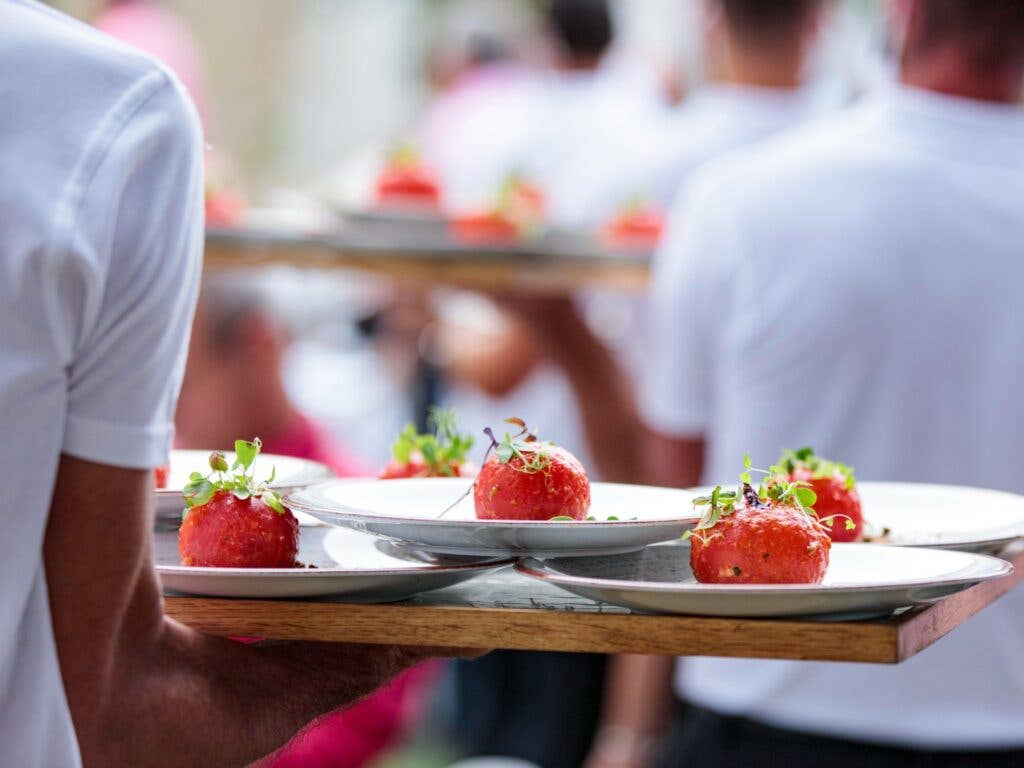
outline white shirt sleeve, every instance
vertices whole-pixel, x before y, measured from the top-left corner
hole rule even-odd
[[[720,352],[735,294],[738,255],[733,228],[728,225],[728,214],[719,197],[710,193],[699,172],[677,200],[672,210],[666,233],[653,261],[648,326],[647,367],[639,388],[641,416],[651,429],[667,436],[684,438],[701,437],[707,433],[713,420],[715,380],[723,363]]]
[[[93,136],[77,177],[82,180],[74,214],[64,216],[72,257],[55,283],[58,314],[65,319],[70,365],[67,372],[68,406],[63,452],[80,458],[123,467],[144,468],[165,464],[173,435],[173,414],[182,376],[200,274],[203,239],[202,145],[196,114],[177,84],[160,70],[153,71],[122,98]]]

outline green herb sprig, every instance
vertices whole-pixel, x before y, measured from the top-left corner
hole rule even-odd
[[[799,469],[804,469],[811,473],[812,478],[828,478],[839,476],[845,483],[847,490],[851,490],[856,486],[856,481],[853,467],[817,456],[811,447],[804,447],[796,451],[790,450],[784,450],[775,468],[780,469],[780,474],[791,475]]]
[[[435,406],[430,409],[427,422],[433,429],[433,433],[419,434],[412,423],[406,426],[392,446],[392,454],[399,463],[408,464],[416,451],[421,455],[431,475],[454,476],[453,465],[464,463],[474,443],[473,436],[457,431],[455,409],[443,409]]]
[[[541,443],[534,432],[529,429],[524,421],[516,416],[503,420],[507,423],[519,427],[519,432],[512,434],[506,432],[503,439],[499,441],[489,427],[483,430],[493,442],[487,451],[493,450],[500,463],[509,464],[517,457],[520,463],[513,469],[528,474],[546,472],[550,469],[552,461],[550,453],[547,449],[554,443]]]
[[[230,467],[223,452],[213,451],[209,457],[210,474],[205,475],[193,471],[183,489],[186,506],[182,517],[187,516],[189,510],[207,504],[218,491],[230,491],[237,499],[260,498],[278,514],[285,514],[285,509],[278,494],[269,487],[276,477],[276,468],[272,467],[270,475],[265,481],[256,483],[253,473],[253,464],[262,447],[261,440],[257,437],[251,441],[236,440],[234,445],[235,459]]]
[[[767,470],[754,468],[749,454],[744,457],[744,472],[740,474],[740,485],[735,491],[724,490],[719,485],[708,495],[697,497],[693,502],[694,506],[704,508],[700,521],[693,529],[683,535],[684,540],[713,528],[720,520],[733,514],[741,499],[753,508],[765,508],[772,504],[790,504],[811,518],[818,519],[813,507],[818,498],[807,483],[800,481],[788,482],[779,467],[774,466]],[[753,486],[752,472],[760,473],[766,476],[756,491]]]

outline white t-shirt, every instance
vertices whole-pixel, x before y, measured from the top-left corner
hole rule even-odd
[[[0,121],[0,424],[0,526],[0,766],[76,766],[81,762],[63,690],[50,622],[42,547],[59,454],[63,453],[107,465],[147,469],[165,462],[172,436],[172,413],[181,376],[200,266],[202,214],[202,171],[197,119],[178,86],[150,60],[61,15],[29,0],[6,0],[0,4],[0,91],[3,95],[3,117]]]
[[[657,431],[679,436],[703,435],[707,441],[706,482],[733,482],[745,452],[764,467],[785,447],[808,446],[855,466],[862,480],[949,482],[1023,492],[1024,425],[1024,309],[1014,292],[1024,281],[1024,113],[1018,108],[952,98],[908,88],[894,88],[871,101],[698,173],[680,205],[655,269],[655,352],[642,397],[646,418]],[[700,705],[794,729],[900,745],[991,748],[1024,746],[1024,591],[1019,588],[925,651],[898,667],[797,662],[688,659],[679,664],[678,691]]]
[[[790,128],[807,119],[822,107],[809,90],[759,87],[712,83],[699,88],[677,108],[659,111],[651,121],[649,115],[631,115],[632,122],[647,120],[645,130],[629,132],[618,151],[591,170],[589,184],[580,188],[578,203],[601,221],[611,217],[630,197],[641,197],[663,207],[669,206],[686,177],[707,161]]]

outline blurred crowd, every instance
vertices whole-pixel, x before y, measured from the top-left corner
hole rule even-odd
[[[216,274],[204,282],[177,418],[179,447],[228,448],[237,436],[260,434],[265,451],[322,460],[342,475],[376,474],[386,459],[389,441],[407,419],[425,426],[428,405],[451,403],[469,431],[517,414],[581,457],[594,477],[686,485],[727,477],[741,455],[809,440],[859,466],[870,479],[943,480],[954,460],[935,445],[968,444],[987,457],[958,481],[1016,490],[1016,443],[996,441],[1001,416],[981,407],[960,418],[947,403],[1015,400],[991,383],[953,377],[942,351],[924,351],[936,316],[955,315],[953,350],[1015,387],[1017,336],[980,344],[986,329],[1020,324],[990,279],[1024,244],[1024,140],[1020,112],[1024,17],[1019,0],[971,3],[953,0],[892,0],[883,25],[862,7],[816,0],[706,0],[691,3],[699,39],[688,71],[663,67],[616,43],[616,8],[601,0],[551,0],[538,4],[530,35],[508,38],[478,20],[437,46],[426,63],[434,94],[418,121],[309,185],[358,206],[397,138],[409,141],[440,182],[442,208],[456,212],[491,205],[510,177],[542,191],[545,222],[554,228],[592,232],[638,201],[667,220],[650,297],[581,290],[562,304],[450,290],[429,292],[352,277]],[[1022,631],[998,610],[941,646],[944,652],[891,671],[693,661],[681,667],[672,699],[670,660],[498,652],[480,660],[412,673],[366,703],[302,736],[280,765],[367,765],[418,732],[458,756],[505,755],[550,768],[652,765],[667,746],[667,765],[757,765],[767,743],[790,765],[1019,765],[1019,752],[993,758],[994,751],[1024,747],[1024,702],[989,690],[1007,676],[1018,695],[1024,682],[1019,660],[1000,672],[964,668]],[[193,94],[205,121],[214,119],[198,47],[182,20],[159,3],[119,0],[102,8],[95,25],[164,59]],[[905,352],[918,348],[917,369],[940,389],[889,388],[871,375],[872,362]],[[930,327],[860,298],[886,280],[915,297]],[[857,28],[883,29],[868,51],[835,63],[853,17]],[[899,762],[904,752],[974,749],[969,761]],[[635,436],[653,427],[668,471],[644,460]],[[859,272],[815,266],[812,256],[826,254],[839,264],[849,251],[860,261]],[[890,424],[902,424],[913,437],[876,446]],[[825,386],[845,410],[811,407]],[[941,676],[961,678],[968,692],[952,692],[936,681]],[[845,285],[842,302],[815,279]],[[848,356],[828,357],[815,343],[848,349]],[[639,339],[663,358],[656,365],[641,353]],[[977,262],[978,276],[966,276],[966,248]],[[213,216],[233,208],[213,194]],[[817,420],[806,430],[795,429],[803,412]],[[944,261],[942,247],[952,241],[961,252]],[[791,321],[823,331],[801,337]],[[953,217],[964,229],[944,233]]]

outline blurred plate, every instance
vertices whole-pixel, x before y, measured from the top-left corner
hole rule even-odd
[[[1013,566],[994,557],[964,552],[905,547],[834,544],[831,550],[830,567],[822,585],[725,585],[697,583],[689,566],[689,545],[673,543],[653,546],[639,552],[614,557],[592,558],[523,559],[515,568],[521,573],[554,584],[576,595],[636,610],[723,617],[812,617],[847,619],[884,615],[904,607],[930,603],[987,580],[1010,575]]]
[[[173,450],[170,457],[170,471],[166,488],[156,489],[156,519],[162,523],[180,524],[185,500],[180,490],[188,483],[189,474],[195,470],[206,476],[210,471],[208,460],[210,451],[192,450]],[[273,467],[277,472],[271,487],[283,495],[293,490],[317,483],[333,477],[334,473],[326,465],[313,461],[272,454],[260,454],[254,464],[255,479],[268,478]],[[234,461],[234,452],[225,452],[229,465]]]
[[[413,205],[407,206],[396,204],[344,209],[339,212],[343,219],[355,226],[364,226],[377,228],[410,227],[417,229],[427,228],[443,234],[447,226],[447,219],[441,211],[426,206],[422,207]]]
[[[452,558],[433,556],[414,550],[397,548],[385,541],[350,530],[337,528],[303,528],[300,535],[299,561],[316,568],[271,569],[213,568],[184,566],[180,564],[177,532],[159,532],[155,534],[156,569],[165,590],[211,597],[249,598],[297,598],[333,596],[352,602],[392,602],[407,599],[416,594],[453,585],[508,564],[509,560],[490,558]]]
[[[591,514],[598,520],[573,522],[479,520],[475,517],[470,480],[457,478],[429,478],[381,481],[369,480],[335,480],[291,493],[285,501],[289,507],[330,523],[409,543],[429,551],[474,555],[558,556],[610,554],[635,550],[647,545],[680,537],[698,519],[692,510],[692,492],[644,486],[601,483],[591,484]],[[454,507],[441,518],[443,511],[457,501]],[[618,516],[620,521],[606,521],[608,516]]]

